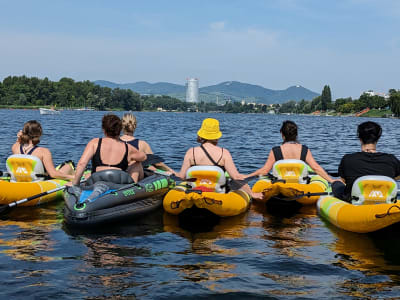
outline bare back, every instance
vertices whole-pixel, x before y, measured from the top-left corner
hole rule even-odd
[[[296,159],[300,160],[301,158],[302,145],[300,144],[294,144],[286,143],[280,146],[284,159]]]

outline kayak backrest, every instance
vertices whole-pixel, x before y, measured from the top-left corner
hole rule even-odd
[[[12,182],[27,182],[40,181],[44,180],[44,167],[42,161],[37,157],[32,155],[20,154],[14,154],[9,156],[6,162],[7,171],[10,173]]]
[[[370,175],[368,176],[363,176],[358,178],[353,184],[351,192],[352,204],[358,205],[363,204],[370,204],[391,203],[396,202],[397,194],[397,184],[395,180],[386,176]]]
[[[206,192],[210,192],[225,193],[225,189],[226,179],[224,171],[220,167],[216,166],[193,166],[188,169],[186,174],[186,178],[196,178],[196,182],[189,182],[193,189],[199,189]]]
[[[129,184],[134,183],[134,182],[131,176],[126,172],[121,170],[115,169],[107,169],[109,170],[104,170],[93,173],[88,179],[85,184],[87,186],[93,185],[95,183],[99,181],[103,181],[118,184]]]
[[[292,159],[287,159],[285,160],[280,160],[274,163],[272,170],[273,176],[280,180],[285,180],[286,183],[307,183],[309,178],[308,177],[308,167],[306,163],[300,160]]]

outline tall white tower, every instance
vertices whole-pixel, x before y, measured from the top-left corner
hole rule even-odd
[[[196,78],[188,78],[187,81],[186,101],[187,102],[197,103],[199,99],[199,88],[198,79]]]

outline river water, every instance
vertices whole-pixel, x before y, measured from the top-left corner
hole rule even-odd
[[[304,207],[295,215],[288,217],[273,215],[262,205],[252,205],[249,211],[236,217],[223,219],[207,232],[192,232],[180,227],[177,217],[169,215],[160,210],[142,219],[90,231],[71,230],[63,224],[62,201],[45,206],[29,208],[17,208],[0,221],[0,299],[12,298],[39,299],[145,299],[234,298],[307,299],[322,298],[341,299],[346,298],[355,299],[398,298],[400,294],[400,242],[399,231],[389,230],[373,234],[358,234],[346,232],[326,223],[317,215],[315,207]],[[205,117],[219,118],[223,135],[219,144],[229,149],[240,172],[248,173],[263,165],[271,147],[281,142],[279,130],[282,120],[291,119],[299,125],[299,140],[310,147],[315,158],[326,170],[335,172],[343,154],[360,150],[355,127],[367,118],[295,116],[239,114],[164,113],[138,112],[137,137],[145,139],[157,154],[163,157],[171,167],[178,169],[187,149],[196,144],[196,133]],[[17,132],[27,120],[36,119],[42,123],[44,133],[41,144],[51,149],[55,164],[68,159],[78,160],[86,144],[91,138],[101,136],[101,117],[105,112],[64,111],[59,115],[41,115],[36,110],[0,110],[1,127],[0,160],[4,163],[1,170],[5,170],[5,162]],[[400,141],[398,134],[399,119],[373,119],[383,126],[383,134],[377,149],[399,155]]]

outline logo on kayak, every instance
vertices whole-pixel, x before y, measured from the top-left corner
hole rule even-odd
[[[28,172],[25,167],[19,167],[16,169],[16,173],[22,174],[20,173],[24,174],[28,174]]]
[[[368,196],[372,198],[382,198],[384,197],[382,192],[378,190],[373,191],[375,190],[371,191]]]
[[[148,184],[145,185],[145,188],[146,192],[153,192],[154,190],[153,184],[148,183]]]
[[[130,196],[136,195],[135,194],[135,193],[134,189],[129,189],[127,190],[126,190],[122,192],[125,197]]]
[[[210,180],[205,178],[204,178],[200,180],[199,184],[202,185],[200,184],[208,185],[212,185],[215,183]]]

